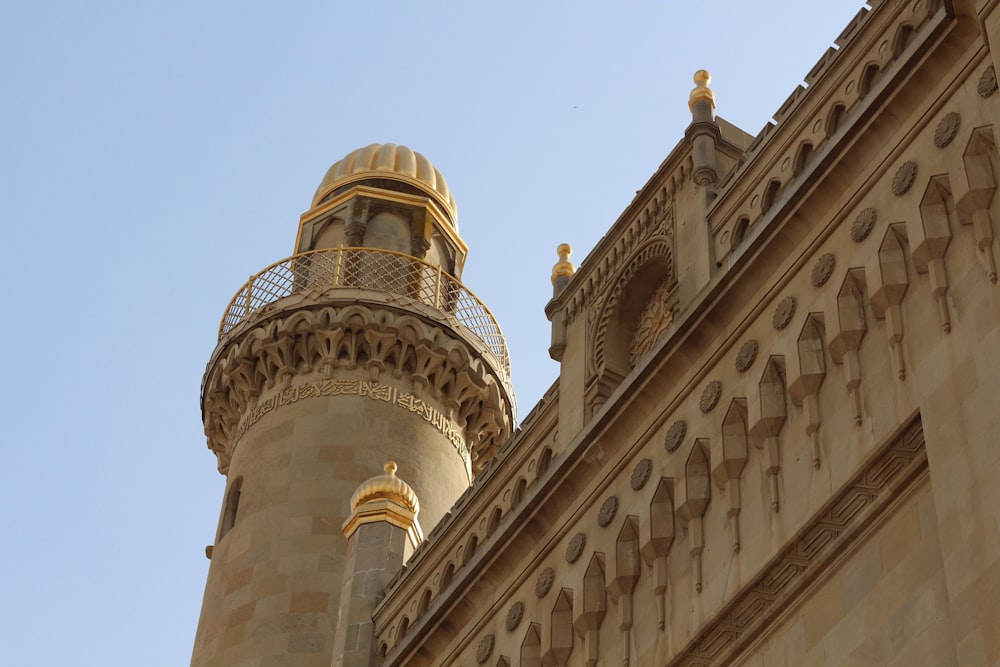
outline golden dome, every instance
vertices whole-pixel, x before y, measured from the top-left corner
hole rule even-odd
[[[361,484],[351,498],[351,508],[353,512],[366,503],[379,500],[389,500],[417,514],[419,510],[418,498],[412,488],[395,475],[397,464],[393,461],[389,461],[384,466],[385,474],[373,477]]]
[[[426,157],[407,147],[388,144],[371,144],[353,151],[330,167],[319,186],[313,200],[314,207],[330,193],[345,185],[371,179],[391,179],[414,186],[437,201],[450,216],[452,225],[457,227],[457,206],[444,178]]]

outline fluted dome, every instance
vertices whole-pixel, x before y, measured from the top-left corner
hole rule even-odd
[[[355,182],[376,179],[387,179],[409,184],[430,196],[443,206],[450,218],[452,225],[457,227],[457,207],[454,199],[443,176],[425,156],[407,147],[389,143],[369,145],[353,151],[330,167],[319,186],[313,200],[313,207],[330,193],[339,188]]]
[[[389,461],[384,465],[385,474],[372,477],[360,485],[351,498],[351,507],[353,512],[363,504],[377,500],[389,500],[417,514],[419,509],[418,499],[411,487],[395,475],[397,464],[393,461]]]

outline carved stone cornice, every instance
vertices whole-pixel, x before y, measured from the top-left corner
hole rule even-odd
[[[417,314],[388,303],[329,304],[315,299],[302,299],[293,307],[275,308],[268,320],[263,318],[232,333],[221,342],[207,368],[202,391],[203,418],[209,448],[218,455],[220,472],[226,472],[241,435],[266,413],[289,403],[324,396],[353,395],[385,401],[422,416],[450,439],[473,471],[477,472],[511,434],[513,418],[512,401],[501,377],[475,346],[442,323],[424,319]]]

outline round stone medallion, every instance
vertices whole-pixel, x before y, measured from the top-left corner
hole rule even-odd
[[[713,409],[717,404],[721,395],[721,382],[718,380],[713,380],[706,385],[701,396],[699,403],[699,408],[703,413],[707,413]]]
[[[686,434],[687,427],[685,420],[678,420],[671,425],[667,432],[664,445],[667,452],[674,452],[681,444]]]
[[[872,230],[876,221],[877,216],[875,208],[868,207],[860,211],[853,224],[851,230],[851,238],[856,242],[860,243],[868,237]]]
[[[490,657],[493,651],[495,644],[495,637],[492,633],[482,638],[477,649],[476,657],[478,664],[484,664]]]
[[[830,279],[836,264],[835,256],[831,253],[824,253],[817,261],[812,270],[810,278],[811,284],[815,287],[821,287]]]
[[[756,358],[759,346],[757,340],[751,339],[745,342],[740,349],[736,357],[735,366],[738,372],[743,373],[749,370]]]
[[[989,97],[997,91],[998,87],[995,69],[992,65],[986,68],[978,81],[977,90],[978,94],[984,98]]]
[[[567,562],[571,564],[576,562],[582,555],[586,542],[586,535],[581,532],[577,532],[573,537],[568,544],[565,555]]]
[[[505,620],[505,629],[510,632],[516,630],[522,620],[524,611],[524,605],[522,601],[517,601],[509,607]]]
[[[548,594],[554,581],[554,571],[552,567],[547,567],[540,572],[536,580],[535,591],[537,597],[541,598]]]
[[[891,188],[893,193],[899,197],[909,191],[913,184],[917,173],[917,164],[913,161],[907,161],[900,166],[893,179]]]
[[[639,461],[633,469],[630,481],[631,488],[636,491],[640,490],[647,482],[651,473],[652,463],[650,459],[644,458]]]
[[[618,498],[615,496],[609,496],[604,502],[601,507],[598,514],[598,525],[603,528],[608,526],[613,520],[616,514],[619,504]]]
[[[777,330],[782,330],[789,324],[794,314],[796,306],[796,302],[794,296],[787,296],[780,301],[775,309],[772,319],[772,325]]]
[[[950,112],[943,117],[936,128],[933,139],[935,146],[939,148],[943,148],[950,144],[956,135],[960,125],[960,115],[956,112]]]

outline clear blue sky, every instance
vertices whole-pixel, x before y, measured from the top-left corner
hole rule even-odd
[[[0,269],[8,294],[0,328],[0,411],[5,482],[0,486],[0,665],[171,666],[188,664],[207,570],[203,547],[214,539],[223,486],[200,424],[199,385],[225,304],[249,275],[292,252],[297,223],[327,167],[352,149],[373,142],[399,142],[426,154],[444,174],[458,200],[461,233],[471,248],[463,281],[492,308],[508,337],[522,417],[557,375],[547,353],[549,330],[543,311],[557,243],[570,242],[579,263],[677,142],[691,119],[686,105],[695,69],[710,69],[720,115],[755,135],[862,5],[861,0],[721,2],[251,2],[10,0],[0,5],[0,202],[3,230]]]

